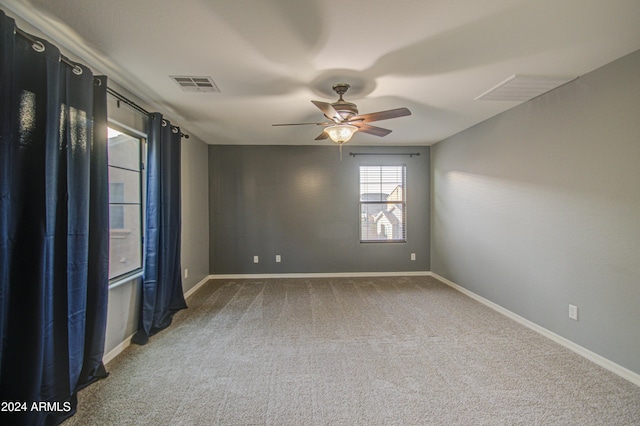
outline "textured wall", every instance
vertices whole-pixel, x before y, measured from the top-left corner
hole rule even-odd
[[[433,195],[432,228],[432,271],[506,308],[635,372],[640,373],[640,144],[640,55],[638,51],[582,77],[571,83],[478,125],[432,147]],[[579,322],[568,319],[569,303],[579,306]]]
[[[366,272],[373,271],[429,271],[429,147],[373,147],[346,146],[341,162],[337,146],[209,146],[210,191],[210,271],[215,274]],[[379,164],[388,162],[407,164],[408,210],[407,243],[359,243],[359,164]],[[349,151],[358,152],[401,153],[420,152],[420,156],[348,156]],[[254,254],[260,257],[258,265],[253,263]],[[416,252],[417,260],[412,262],[409,255]],[[277,264],[274,257],[281,254],[282,262]]]
[[[182,139],[181,162],[181,195],[182,233],[181,260],[183,283],[183,288],[185,292],[192,288],[209,274],[209,223],[208,188],[208,145],[191,135],[189,139]],[[184,269],[189,269],[188,277],[184,277]]]

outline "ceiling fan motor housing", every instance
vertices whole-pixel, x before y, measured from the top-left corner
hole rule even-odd
[[[352,117],[358,115],[358,110],[355,104],[349,102],[343,101],[339,101],[331,104],[335,110],[339,113],[343,120],[347,120]]]
[[[335,110],[339,113],[343,120],[347,120],[352,117],[358,115],[358,110],[356,104],[349,102],[343,100],[342,95],[347,92],[351,85],[344,83],[340,83],[333,86],[333,90],[339,95],[339,100],[331,104]]]

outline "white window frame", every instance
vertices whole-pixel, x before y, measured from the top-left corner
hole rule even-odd
[[[406,243],[407,239],[407,167],[405,163],[395,164],[359,164],[359,231],[361,243]],[[384,175],[386,169],[396,169],[396,177],[392,180]],[[379,180],[375,178],[376,168],[379,169]],[[363,177],[363,169],[367,169],[368,177]],[[370,192],[364,192],[363,181]],[[386,238],[381,238],[380,231],[384,231]],[[379,210],[376,206],[385,205],[387,207]],[[382,194],[386,194],[386,198],[382,200]],[[363,197],[364,194],[372,194],[368,197]],[[370,229],[364,233],[366,228]]]

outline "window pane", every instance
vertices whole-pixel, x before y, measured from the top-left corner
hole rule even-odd
[[[406,165],[397,166],[360,166],[360,228],[361,241],[406,241]]]
[[[142,142],[140,138],[109,128],[108,150],[109,162],[109,219],[110,223],[109,276],[110,280],[136,271],[142,268],[142,205],[141,190],[142,178],[140,156]]]
[[[141,209],[140,205],[124,205],[112,204],[110,207],[110,250],[109,273],[109,279],[131,272],[142,267],[141,254]]]
[[[125,134],[110,129],[110,136],[108,140],[108,149],[109,165],[131,170],[140,171],[140,141],[138,138]]]
[[[404,215],[402,204],[374,203],[369,203],[365,204],[361,204],[361,240],[366,241],[405,240]]]
[[[113,167],[109,167],[109,203],[140,203],[140,172],[123,169]]]

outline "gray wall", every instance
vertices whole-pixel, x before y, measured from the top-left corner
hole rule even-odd
[[[182,138],[181,164],[181,203],[182,225],[181,264],[183,271],[183,290],[187,292],[202,280],[209,275],[209,235],[208,172],[208,145],[192,135],[187,139]],[[189,269],[188,278],[184,277],[184,269]]]
[[[433,199],[432,222],[432,271],[586,348],[640,374],[640,50],[558,89],[515,108],[440,143],[432,147]],[[569,303],[579,306],[579,322],[568,319]]]
[[[375,147],[345,146],[342,162],[337,146],[213,146],[209,147],[210,233],[210,270],[212,274],[309,273],[393,271],[429,271],[429,250],[429,147]],[[379,164],[388,162],[407,165],[407,203],[407,243],[359,243],[359,164]],[[420,152],[420,156],[349,156],[349,152],[405,153]],[[275,263],[276,254],[282,255],[282,263]],[[253,263],[254,254],[260,257],[258,265]],[[416,253],[416,261],[409,260],[411,252]]]

